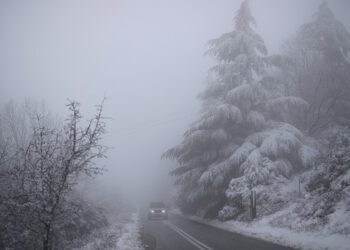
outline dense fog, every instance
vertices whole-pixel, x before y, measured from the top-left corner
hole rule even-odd
[[[87,115],[106,95],[106,116],[113,118],[108,123],[105,144],[113,148],[108,153],[108,158],[104,163],[108,169],[108,174],[102,178],[122,189],[128,197],[136,195],[140,192],[163,190],[162,184],[169,183],[167,175],[172,163],[160,160],[160,155],[180,139],[187,126],[196,119],[200,105],[196,97],[203,88],[207,70],[212,64],[211,59],[204,56],[207,41],[232,28],[234,14],[241,1],[73,1],[58,1],[52,2],[36,1],[1,1],[1,16],[0,66],[1,72],[1,104],[11,101],[22,102],[27,98],[44,102],[52,113],[64,117],[67,98],[80,102]],[[257,30],[265,40],[270,53],[278,51],[283,40],[288,38],[304,21],[308,20],[320,1],[289,1],[265,0],[251,2],[251,7],[257,22]],[[348,14],[349,2],[340,0],[329,3],[338,17],[348,28],[350,26]]]

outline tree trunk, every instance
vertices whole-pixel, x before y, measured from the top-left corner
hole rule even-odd
[[[43,250],[52,250],[52,246],[51,233],[51,225],[46,225],[45,228],[45,235],[43,243]]]

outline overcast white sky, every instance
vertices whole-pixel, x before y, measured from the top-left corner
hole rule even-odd
[[[83,110],[87,115],[93,112],[94,104],[98,103],[105,94],[108,98],[106,105],[106,115],[114,119],[109,121],[105,144],[112,147],[108,154],[108,159],[104,163],[110,171],[102,178],[104,182],[109,184],[113,183],[133,197],[148,194],[150,190],[156,190],[159,194],[168,192],[163,185],[170,181],[165,175],[175,163],[160,160],[160,156],[165,150],[181,141],[181,137],[187,126],[197,118],[200,103],[196,99],[197,94],[203,89],[207,70],[213,62],[202,54],[206,51],[205,45],[208,40],[232,29],[233,16],[241,1],[235,0],[54,0],[0,0],[0,104],[13,100],[20,102],[27,98],[46,102],[49,109],[63,117],[67,98],[82,102]],[[271,52],[277,52],[282,41],[291,36],[298,26],[310,19],[320,0],[251,0],[251,7],[258,24],[257,30],[262,36]],[[329,2],[338,19],[349,28],[350,0],[335,0]]]

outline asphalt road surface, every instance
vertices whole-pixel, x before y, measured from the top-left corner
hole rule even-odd
[[[181,216],[173,214],[169,214],[168,220],[147,220],[146,215],[140,217],[143,228],[143,236],[144,242],[150,246],[148,249],[163,250],[244,250],[293,250],[291,248],[280,246],[275,244],[229,232],[206,225],[191,221]]]

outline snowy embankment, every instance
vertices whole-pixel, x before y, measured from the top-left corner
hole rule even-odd
[[[141,250],[145,249],[142,246],[139,233],[140,228],[139,219],[139,214],[140,213],[136,212],[131,214],[122,214],[111,220],[109,227],[102,230],[97,231],[86,240],[84,247],[79,248],[75,248],[75,250]]]
[[[271,225],[271,222],[280,217],[288,214],[293,210],[293,206],[276,213],[250,222],[228,221],[224,222],[217,220],[204,219],[197,216],[186,216],[188,219],[228,231],[251,237],[256,238],[299,249],[315,250],[332,249],[343,250],[350,249],[350,239],[349,235],[335,233],[331,233],[328,227],[318,232],[299,232],[285,228],[277,227]],[[339,217],[334,219],[334,224],[338,220],[344,219],[339,211]],[[174,210],[172,212],[183,216],[179,210]],[[337,217],[336,213],[333,217]],[[349,217],[345,219],[349,221]]]
[[[141,250],[143,249],[140,238],[139,231],[140,227],[139,222],[139,214],[135,212],[132,216],[131,222],[128,223],[123,227],[121,237],[117,240],[116,249],[125,250]]]

